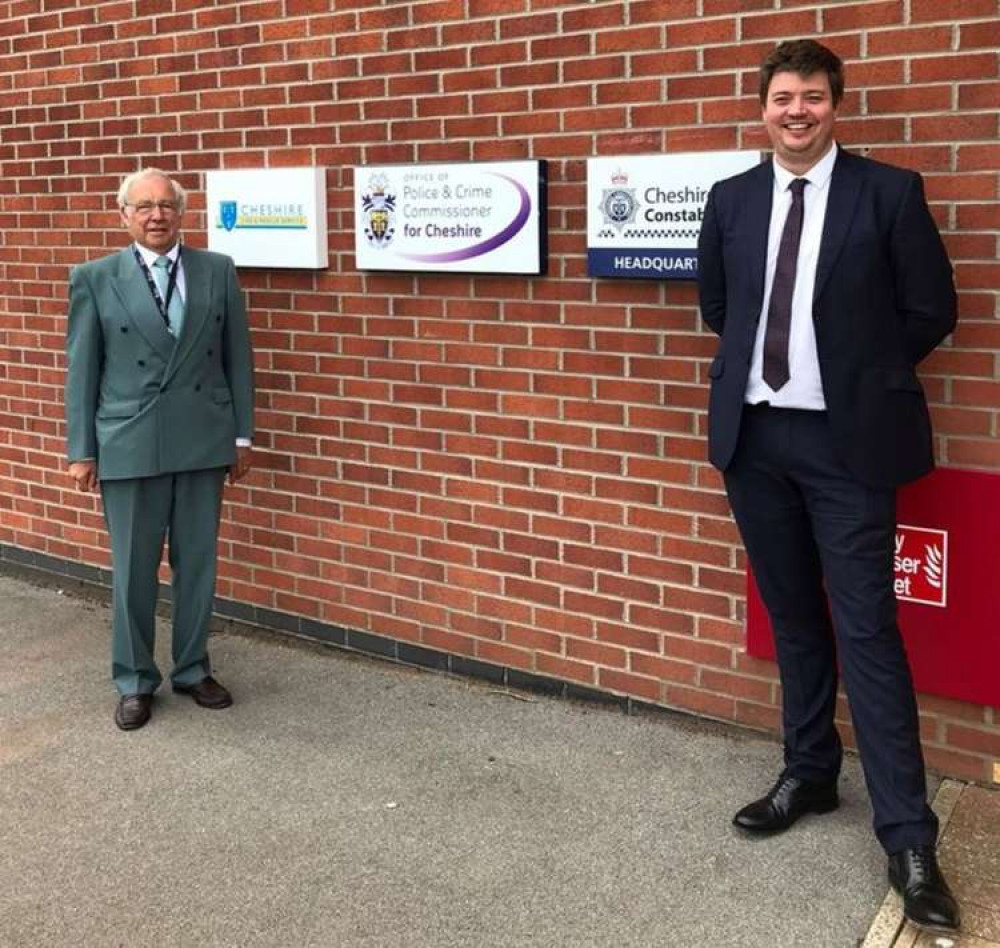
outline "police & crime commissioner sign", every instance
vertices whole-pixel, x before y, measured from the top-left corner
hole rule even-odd
[[[697,242],[707,195],[714,182],[749,169],[760,162],[760,153],[739,151],[592,158],[587,161],[587,211],[588,275],[611,277],[649,277],[695,280],[697,276]]]
[[[544,271],[545,163],[537,161],[431,164],[360,166],[354,167],[355,252],[358,269],[535,274]]]

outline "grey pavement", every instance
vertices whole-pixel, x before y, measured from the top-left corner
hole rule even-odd
[[[884,858],[870,830],[870,813],[857,759],[846,760],[840,809],[769,840],[747,840],[729,825],[733,809],[767,789],[779,767],[780,750],[773,738],[680,715],[638,714],[514,692],[495,686],[397,666],[271,633],[232,631],[212,635],[216,675],[235,692],[235,707],[211,712],[161,688],[150,725],[126,735],[112,724],[115,695],[108,680],[108,611],[103,602],[13,575],[0,576],[0,947],[169,945],[424,948],[527,946],[846,948],[862,943],[886,896]],[[160,665],[168,669],[168,630],[161,620]]]

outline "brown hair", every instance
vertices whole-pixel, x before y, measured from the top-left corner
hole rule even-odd
[[[843,63],[837,55],[826,47],[812,39],[782,41],[764,60],[760,69],[759,97],[762,105],[766,104],[768,90],[773,76],[779,72],[792,72],[804,77],[819,72],[825,72],[829,80],[834,108],[838,106],[844,94],[844,78]]]

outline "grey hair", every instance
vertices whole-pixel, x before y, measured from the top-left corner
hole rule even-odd
[[[149,167],[127,175],[122,181],[117,194],[117,204],[120,209],[125,209],[129,192],[133,185],[149,177],[162,177],[170,184],[177,202],[179,213],[183,213],[186,207],[187,195],[183,187],[165,172],[157,168]]]

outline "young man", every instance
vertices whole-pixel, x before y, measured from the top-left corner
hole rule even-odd
[[[173,690],[190,696],[202,707],[223,708],[233,703],[229,692],[212,677],[206,644],[215,583],[216,549],[223,485],[227,470],[231,481],[239,480],[250,469],[253,422],[252,352],[242,295],[230,258],[182,246],[180,236],[185,206],[185,191],[162,171],[147,169],[124,179],[118,197],[121,220],[133,241],[125,250],[75,268],[71,275],[67,340],[67,411],[69,474],[78,490],[90,491],[100,486],[112,550],[113,588],[112,671],[120,697],[114,720],[123,731],[140,728],[149,720],[153,694],[163,679],[154,660],[154,624],[159,565],[167,534],[173,583]]]
[[[928,806],[915,696],[896,617],[892,570],[896,488],[934,467],[928,407],[914,368],[955,327],[956,303],[951,267],[925,200],[919,174],[850,155],[835,144],[834,127],[844,87],[842,63],[832,51],[811,40],[782,42],[762,63],[760,85],[763,122],[773,145],[774,159],[711,189],[699,242],[699,286],[702,317],[722,341],[710,369],[709,445],[711,462],[722,471],[732,509],[773,627],[783,696],[784,768],[772,791],[736,813],[735,825],[753,834],[785,830],[804,814],[834,810],[843,748],[833,722],[840,661],[874,814],[875,833],[889,856],[889,881],[902,894],[905,915],[917,925],[951,932],[959,927],[959,910],[936,864],[937,819]]]

